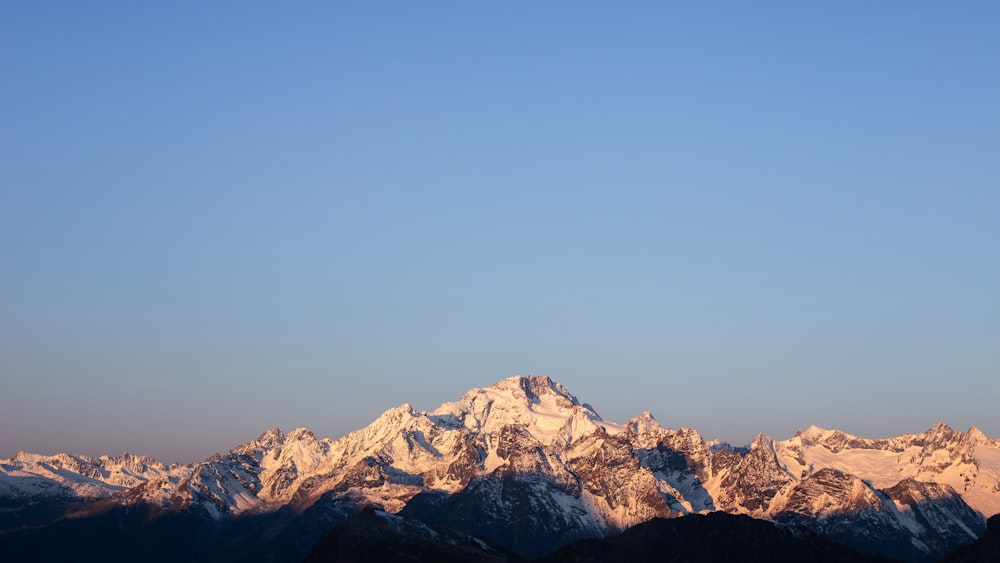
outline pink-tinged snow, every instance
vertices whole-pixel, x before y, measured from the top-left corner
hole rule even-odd
[[[500,457],[496,452],[496,448],[489,448],[486,458],[483,462],[483,472],[486,474],[491,474],[497,469],[506,465],[507,464],[507,460]]]
[[[823,468],[831,468],[854,475],[880,489],[891,487],[906,478],[949,485],[961,495],[967,504],[987,517],[1000,512],[1000,448],[993,446],[996,441],[985,437],[974,426],[968,435],[972,438],[974,463],[964,462],[952,452],[944,448],[929,452],[922,452],[922,446],[910,445],[900,452],[864,447],[852,448],[848,446],[835,453],[822,444],[839,432],[810,427],[788,440],[773,443],[779,462],[793,477],[798,478]],[[904,435],[890,440],[899,447],[914,443],[920,435]]]
[[[176,480],[190,474],[190,467],[163,464],[149,458],[125,454],[117,458],[106,456],[94,458],[63,453],[49,456],[22,452],[10,459],[0,461],[0,496],[31,496],[39,494],[71,495],[80,498],[103,498],[151,480],[168,480],[171,476]]]
[[[559,385],[545,378],[531,378],[531,382],[542,382],[530,395],[521,387],[528,378],[511,377],[489,387],[470,391],[458,401],[445,403],[430,414],[434,416],[453,416],[460,421],[471,431],[489,435],[498,432],[506,425],[523,425],[533,437],[544,445],[568,444],[580,437],[591,434],[602,427],[610,434],[624,432],[625,426],[604,421],[592,410],[579,404],[575,398]]]
[[[776,442],[775,447],[779,461],[796,478],[801,477],[804,469],[808,474],[823,468],[832,468],[856,476],[870,483],[877,488],[891,487],[910,475],[905,473],[915,473],[905,461],[900,465],[901,460],[907,460],[920,451],[919,447],[911,448],[901,454],[881,450],[847,449],[834,453],[820,445],[802,448],[806,465],[799,464],[796,451],[789,448],[783,442]]]
[[[453,461],[447,454],[459,449],[465,430],[457,422],[440,424],[426,413],[416,411],[412,406],[405,404],[386,412],[370,425],[332,443],[330,447],[329,459],[323,463],[332,469],[342,469],[353,465],[370,456],[393,459],[392,468],[413,476],[425,475],[425,484],[430,488],[453,492],[459,487],[459,483],[437,474],[445,475],[446,471],[434,471],[445,468]]]
[[[263,501],[269,503],[289,502],[301,481],[309,477],[333,470],[329,454],[332,443],[329,439],[317,439],[309,429],[300,428],[288,433],[281,446],[263,456],[261,463],[260,481],[264,486],[257,496]],[[286,475],[295,475],[293,479],[286,481]]]
[[[976,445],[974,449],[974,455],[979,463],[981,468],[986,468],[998,473],[1000,473],[1000,447],[992,447],[980,445]]]
[[[1000,447],[982,445],[977,443],[974,447],[974,455],[979,465],[979,472],[975,487],[966,492],[962,493],[968,504],[988,517],[1000,513]],[[962,489],[957,488],[960,493]]]

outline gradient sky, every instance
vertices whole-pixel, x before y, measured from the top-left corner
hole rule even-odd
[[[665,426],[698,428],[706,437],[746,444],[758,431],[783,439],[810,423],[872,437],[922,431],[939,421],[1000,436],[1000,13],[996,2],[687,3],[667,2],[136,3],[11,1],[0,5],[0,458],[17,452],[118,454],[126,450],[186,464],[247,441],[269,427],[309,427],[322,436],[338,438],[404,401],[426,410],[514,374],[547,374],[617,423],[648,410]]]

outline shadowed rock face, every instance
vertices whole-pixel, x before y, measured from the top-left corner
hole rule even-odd
[[[919,482],[912,479],[905,479],[895,486],[882,491],[897,505],[902,520],[908,523],[910,531],[920,530],[913,535],[928,548],[932,557],[937,558],[955,549],[957,545],[967,544],[985,533],[986,527],[980,516],[965,503],[952,487],[940,484]]]
[[[727,452],[719,452],[715,455],[719,460],[718,466],[726,468],[716,503],[718,508],[732,512],[746,512],[753,516],[766,516],[771,501],[782,487],[792,482],[793,478],[778,464],[770,439],[758,435],[748,453],[742,454]]]
[[[793,516],[799,516],[810,519],[815,518],[848,515],[877,515],[889,521],[895,520],[892,512],[874,490],[858,478],[834,469],[823,469],[804,479],[791,489],[786,501],[775,515],[776,519]]]
[[[802,525],[836,541],[850,545],[863,552],[911,561],[934,561],[957,547],[974,540],[984,529],[981,518],[964,503],[954,490],[946,485],[922,483],[909,479],[881,492],[851,475],[832,469],[823,469],[797,483],[772,517],[775,522]]]
[[[572,497],[572,493],[562,488],[559,484],[537,476],[495,477],[476,479],[464,490],[455,494],[427,493],[415,496],[400,513],[401,516],[422,521],[431,525],[455,529],[488,539],[526,557],[536,557],[582,537],[598,537],[604,534],[598,523],[584,513],[565,512],[561,504]]]
[[[991,517],[988,521],[987,530],[981,537],[971,544],[960,548],[944,559],[942,563],[995,563],[1000,560],[1000,514]]]
[[[804,526],[826,537],[852,546],[865,553],[900,557],[899,551],[905,551],[910,557],[915,550],[910,544],[910,536],[877,492],[855,477],[833,469],[823,469],[798,483],[790,492],[784,505],[776,509],[773,519],[777,522]]]

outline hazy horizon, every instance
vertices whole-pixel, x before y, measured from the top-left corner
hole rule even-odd
[[[610,421],[622,422],[647,410],[664,426],[695,428],[705,436],[743,445],[760,431],[781,440],[812,424],[870,438],[922,432],[940,421],[1000,438],[1000,205],[999,6],[983,2],[955,6],[848,2],[829,6],[775,3],[719,8],[681,4],[327,5],[169,4],[45,2],[0,5],[0,112],[0,459],[18,453],[148,454],[164,461],[193,462],[252,439],[268,428],[308,427],[321,437],[339,438],[405,401],[424,411],[515,374],[547,374]]]

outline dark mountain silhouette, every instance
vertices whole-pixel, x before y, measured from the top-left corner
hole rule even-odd
[[[532,561],[540,563],[578,563],[655,561],[674,562],[763,562],[773,563],[811,561],[844,563],[890,561],[886,559],[866,556],[848,547],[828,540],[804,528],[778,525],[744,516],[715,513],[671,519],[654,519],[631,528],[620,535],[597,539],[579,540],[543,558],[529,560],[474,536],[371,509],[367,509],[341,523],[319,541],[306,563],[356,562],[379,562],[386,561],[452,563],[466,562],[517,563]]]
[[[716,512],[703,515],[694,515],[670,519],[657,518],[631,528],[619,535],[596,540],[581,540],[563,548],[540,560],[546,563],[578,563],[654,561],[671,562],[738,562],[799,563],[805,561],[846,562],[887,562],[892,560],[878,557],[866,556],[848,547],[822,537],[808,529],[796,526],[783,526],[745,516]]]
[[[986,532],[978,539],[969,545],[960,548],[942,560],[943,563],[993,563],[1000,562],[1000,513],[989,518]]]
[[[420,562],[457,563],[474,561],[488,563],[517,563],[527,561],[511,552],[474,536],[390,514],[372,508],[368,508],[337,525],[332,531],[322,537],[305,562],[312,563],[345,562]]]

